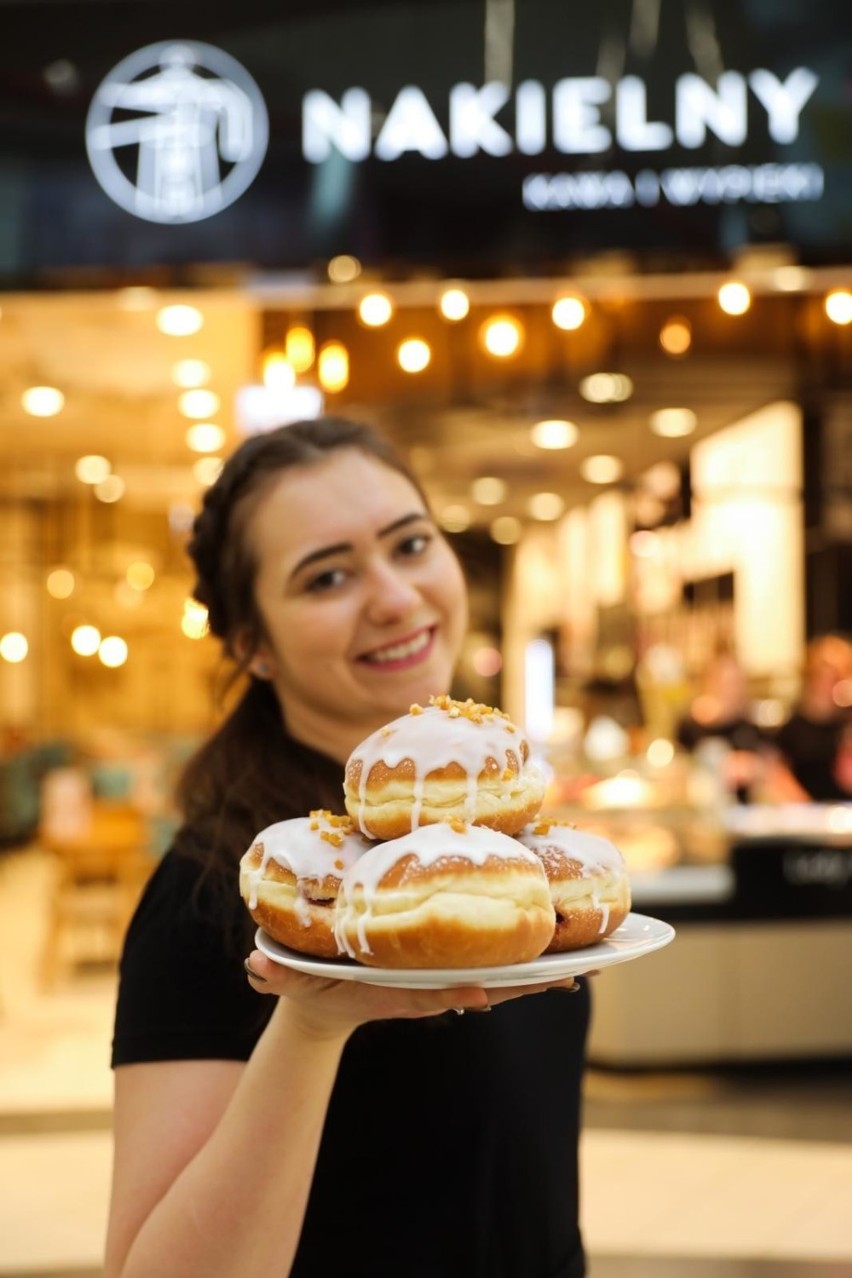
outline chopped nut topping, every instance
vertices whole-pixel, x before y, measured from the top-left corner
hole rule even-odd
[[[496,708],[475,702],[470,698],[463,702],[455,700],[446,694],[430,697],[430,704],[446,712],[452,718],[464,717],[475,723],[481,723],[487,719],[498,718],[506,721],[507,730],[516,731],[515,727],[504,712]]]
[[[423,707],[417,703],[413,703],[409,709],[409,713],[413,715],[420,715],[423,711]]]
[[[449,821],[450,828],[455,832],[462,834],[467,832],[467,824],[460,818],[454,818]]]
[[[334,867],[342,872],[345,868],[343,860],[339,859],[334,861]]]
[[[344,840],[344,836],[336,831],[321,831],[321,840],[325,841],[336,847],[340,847]]]

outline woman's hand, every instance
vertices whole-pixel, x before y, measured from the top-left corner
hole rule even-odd
[[[412,989],[368,984],[360,981],[336,980],[304,975],[271,960],[255,949],[245,963],[248,978],[256,991],[281,997],[286,1003],[286,1017],[302,1032],[313,1038],[332,1038],[349,1035],[358,1026],[370,1021],[400,1018],[412,1019],[438,1015],[449,1010],[484,1012],[508,1000],[557,988],[572,990],[578,988],[573,976],[550,982],[493,989],[470,985],[439,989]]]

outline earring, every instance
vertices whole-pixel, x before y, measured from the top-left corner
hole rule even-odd
[[[258,678],[268,678],[271,673],[271,668],[268,662],[261,660],[254,663],[253,672]]]

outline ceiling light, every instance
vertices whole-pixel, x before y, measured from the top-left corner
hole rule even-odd
[[[492,317],[481,326],[479,335],[481,343],[488,354],[496,358],[508,358],[516,354],[520,348],[523,336],[522,326],[514,317],[507,315],[497,315]]]
[[[361,273],[362,268],[359,260],[353,256],[345,254],[333,257],[328,263],[327,272],[329,280],[334,283],[349,283],[356,279]]]
[[[509,545],[516,544],[522,536],[523,526],[520,520],[513,516],[500,516],[491,522],[489,532],[492,540],[501,545]]]
[[[188,389],[200,387],[210,380],[211,374],[211,368],[205,361],[198,359],[186,359],[177,361],[173,366],[171,375],[173,383],[181,388]]]
[[[534,444],[541,449],[552,450],[564,449],[572,446],[577,440],[579,433],[578,427],[572,422],[560,419],[548,419],[537,422],[531,429],[531,437]]]
[[[507,493],[507,484],[501,478],[487,476],[476,479],[471,486],[471,493],[475,501],[481,505],[498,505],[505,497]]]
[[[288,329],[285,339],[285,354],[291,366],[297,374],[305,372],[312,366],[315,358],[315,343],[313,334],[309,329],[300,325]]]
[[[98,656],[103,665],[109,668],[117,668],[126,663],[128,656],[128,646],[125,640],[118,636],[107,636],[101,642],[98,649]]]
[[[111,472],[111,464],[108,459],[100,455],[84,455],[78,459],[75,465],[75,474],[78,480],[84,483],[94,485],[103,481]]]
[[[226,438],[224,429],[215,423],[196,423],[187,429],[185,439],[187,445],[193,452],[210,453],[216,452],[223,447]]]
[[[852,322],[852,293],[845,289],[835,289],[828,293],[824,302],[824,307],[827,317],[835,324],[844,326]]]
[[[111,473],[94,485],[93,491],[96,498],[105,503],[109,504],[119,501],[124,494],[126,487],[125,481],[118,475]]]
[[[456,287],[450,287],[443,292],[439,300],[439,309],[444,318],[452,322],[457,322],[463,319],[468,315],[470,308],[470,303],[468,295],[463,289]]]
[[[151,564],[146,561],[133,561],[126,570],[125,577],[127,584],[137,591],[143,591],[149,588],[155,579],[155,571]]]
[[[156,313],[156,326],[162,333],[172,336],[189,336],[199,331],[203,325],[203,314],[195,307],[187,305],[171,305],[162,308]]]
[[[673,316],[668,319],[660,330],[659,339],[659,344],[665,353],[673,357],[679,357],[685,355],[690,349],[692,342],[692,333],[690,321],[682,316]]]
[[[191,389],[183,392],[178,398],[178,409],[184,416],[192,418],[202,418],[214,415],[220,407],[220,398],[216,393],[208,389]]]
[[[582,299],[573,295],[568,295],[557,300],[552,307],[552,319],[554,324],[562,330],[571,331],[578,329],[583,323],[587,314],[587,307]]]
[[[669,438],[683,437],[692,433],[696,428],[698,419],[694,411],[687,408],[676,407],[661,409],[656,411],[650,415],[649,420],[650,429],[659,436]]]
[[[192,470],[196,481],[204,487],[209,487],[217,480],[222,471],[224,464],[222,457],[208,456],[200,458],[193,463]]]
[[[92,625],[79,625],[73,630],[70,640],[73,651],[82,656],[90,656],[97,652],[101,641],[100,631]]]
[[[732,281],[722,285],[718,291],[718,301],[721,308],[725,313],[735,316],[743,314],[748,310],[751,304],[751,296],[747,287],[742,282]]]
[[[583,398],[592,403],[605,403],[624,402],[630,398],[633,392],[634,386],[632,379],[623,373],[597,372],[583,378],[579,384],[579,391]]]
[[[49,417],[57,415],[64,408],[65,398],[61,391],[56,388],[45,386],[35,386],[27,389],[23,392],[21,399],[22,406],[29,415],[40,417]]]
[[[74,591],[76,583],[73,572],[65,567],[56,567],[49,572],[46,579],[46,588],[51,597],[58,599],[68,598]]]
[[[588,457],[581,463],[580,470],[582,477],[591,483],[600,484],[606,484],[614,482],[620,478],[623,472],[623,463],[614,455],[601,454]]]
[[[459,504],[450,504],[441,511],[439,521],[444,530],[451,533],[464,532],[471,524],[471,514],[466,506]]]
[[[17,664],[25,660],[28,654],[28,641],[23,633],[13,631],[5,633],[0,640],[0,658],[11,664]]]
[[[323,344],[319,351],[317,373],[320,383],[325,391],[332,393],[341,391],[347,386],[349,379],[349,358],[347,349],[343,344],[337,341],[330,341]]]
[[[386,324],[392,317],[394,310],[393,304],[389,296],[381,292],[369,293],[360,300],[358,307],[358,316],[362,323],[369,327],[380,327]]]
[[[533,495],[527,503],[528,512],[532,518],[542,521],[548,521],[556,519],[564,512],[565,502],[559,494],[552,492],[540,492]]]
[[[431,359],[431,351],[429,345],[420,338],[410,338],[401,343],[397,351],[397,359],[400,366],[405,372],[413,374],[423,371],[428,365]]]

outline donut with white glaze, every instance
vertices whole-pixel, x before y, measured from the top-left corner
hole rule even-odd
[[[340,951],[368,966],[412,969],[485,967],[526,962],[540,955],[550,942],[556,921],[547,880],[540,860],[516,840],[496,830],[456,822],[425,825],[395,840],[374,844],[344,874],[337,901],[335,932]]]
[[[627,868],[621,852],[605,838],[576,829],[570,822],[543,819],[529,825],[515,837],[539,858],[545,871],[556,916],[555,930],[546,952],[565,952],[595,944],[610,935],[627,917],[631,904],[631,892]]]
[[[529,759],[529,745],[523,734],[502,710],[441,695],[431,698],[428,706],[413,705],[409,712],[379,729],[354,749],[346,764],[344,788],[345,808],[362,832],[373,839],[393,840],[421,826],[454,820],[488,827],[512,836],[540,811],[545,789],[544,777]]]
[[[343,874],[370,845],[354,828],[350,818],[333,814],[325,810],[314,810],[307,816],[278,822],[260,832],[240,861],[240,893],[252,917],[274,940],[299,952],[324,958],[336,958],[340,955],[334,933],[334,909]]]

